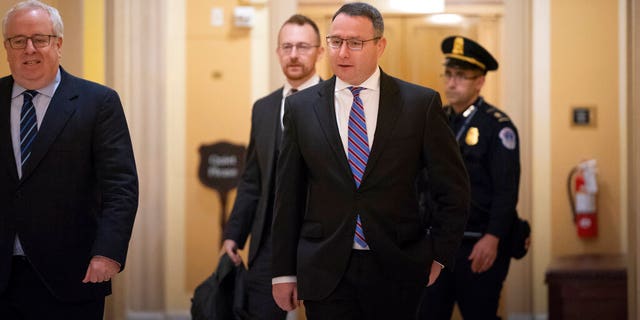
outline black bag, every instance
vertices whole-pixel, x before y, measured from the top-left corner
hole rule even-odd
[[[510,241],[508,247],[510,256],[516,259],[520,259],[524,257],[527,253],[528,249],[525,244],[527,238],[529,238],[531,231],[528,221],[517,216],[513,224],[511,229],[511,233],[509,239]]]
[[[215,272],[202,283],[196,287],[192,300],[191,313],[193,320],[216,320],[247,319],[248,317],[244,308],[244,274],[246,270],[244,265],[236,266],[226,254],[221,257]]]

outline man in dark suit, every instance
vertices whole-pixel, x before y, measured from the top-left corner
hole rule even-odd
[[[437,92],[393,78],[380,70],[378,60],[385,48],[384,23],[379,11],[367,3],[348,3],[341,7],[333,17],[327,39],[330,63],[336,77],[286,99],[283,143],[277,166],[276,213],[273,223],[273,294],[278,305],[285,310],[295,309],[299,299],[304,301],[308,319],[415,319],[419,299],[424,287],[434,282],[443,267],[449,267],[462,236],[469,206],[469,182],[455,139],[448,126]],[[425,168],[429,175],[430,190],[437,208],[432,214],[430,232],[424,228],[418,206],[416,180]]]
[[[443,40],[441,48],[446,58],[444,65],[445,94],[449,103],[445,108],[451,128],[456,135],[471,182],[472,204],[461,247],[457,254],[455,268],[438,279],[434,285],[426,289],[420,312],[421,319],[450,319],[456,302],[464,319],[499,319],[497,315],[500,293],[509,268],[511,257],[508,250],[513,239],[509,238],[510,231],[517,218],[516,206],[518,201],[520,170],[519,141],[516,127],[507,115],[483,99],[480,95],[487,72],[498,69],[498,63],[488,51],[475,41],[461,36],[450,36]]]
[[[11,75],[0,79],[0,227],[0,319],[103,319],[105,296],[111,293],[110,279],[124,268],[127,250],[138,202],[138,183],[131,142],[122,107],[117,94],[109,88],[74,77],[59,66],[63,37],[63,24],[57,9],[37,1],[26,1],[17,4],[5,14],[3,34]]]
[[[276,305],[271,294],[271,226],[275,189],[275,165],[282,133],[282,119],[284,99],[290,94],[317,84],[320,80],[315,68],[316,63],[323,53],[318,28],[312,20],[302,15],[293,15],[284,23],[279,32],[277,53],[282,70],[286,78],[285,85],[256,102],[253,107],[250,141],[247,152],[246,167],[239,186],[233,210],[224,232],[223,248],[236,264],[242,263],[236,248],[242,248],[250,233],[252,237],[249,250],[248,273],[246,279],[248,298],[247,305],[249,313],[256,319],[284,319],[287,313]]]

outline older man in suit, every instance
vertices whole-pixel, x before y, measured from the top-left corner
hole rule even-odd
[[[282,132],[282,119],[284,99],[291,94],[317,84],[320,80],[315,67],[316,63],[323,53],[323,49],[320,44],[319,30],[312,20],[302,15],[297,14],[292,16],[282,25],[278,37],[278,46],[276,50],[282,70],[286,78],[285,85],[267,96],[258,100],[253,106],[251,132],[245,168],[231,215],[224,232],[223,248],[236,264],[241,264],[241,258],[236,249],[243,248],[250,233],[251,239],[249,252],[248,271],[246,279],[247,291],[247,310],[254,319],[285,319],[286,313],[275,304],[271,292],[271,226],[275,189],[275,168]]]
[[[16,4],[4,17],[3,34],[11,75],[0,79],[0,211],[0,319],[103,319],[104,297],[111,293],[110,279],[124,267],[138,201],[138,182],[130,138],[123,110],[117,94],[109,88],[77,78],[64,71],[59,65],[63,39],[63,23],[56,9],[40,2],[31,0]]]
[[[273,294],[278,305],[285,310],[295,309],[298,299],[304,300],[308,319],[415,319],[419,299],[424,287],[434,282],[443,267],[449,267],[462,237],[469,206],[469,181],[454,136],[449,128],[437,92],[393,78],[380,70],[378,60],[385,48],[384,23],[379,11],[367,3],[348,3],[341,7],[333,17],[327,39],[330,63],[336,76],[290,98],[285,102],[284,135],[277,170],[276,215],[273,224]],[[418,207],[416,181],[423,170],[427,171],[430,191],[437,208],[431,215],[431,228],[425,228]]]

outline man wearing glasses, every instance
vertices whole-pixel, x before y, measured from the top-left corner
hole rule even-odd
[[[300,15],[293,15],[281,27],[278,37],[278,46],[276,50],[282,70],[286,78],[285,85],[255,103],[253,107],[250,140],[247,152],[246,167],[241,180],[231,215],[223,234],[223,249],[236,264],[241,264],[241,258],[236,249],[243,248],[250,233],[251,237],[248,260],[248,273],[246,279],[247,307],[252,319],[284,319],[287,313],[275,304],[271,291],[271,225],[275,191],[275,171],[282,132],[282,120],[284,100],[288,96],[318,83],[320,79],[314,66],[325,50],[320,45],[320,36],[316,24],[307,17]]]
[[[446,97],[449,104],[445,109],[451,127],[457,138],[471,182],[472,204],[461,247],[456,256],[456,262],[452,272],[446,272],[427,290],[422,302],[420,319],[450,319],[456,301],[464,319],[498,319],[497,314],[500,292],[509,268],[510,258],[508,251],[510,229],[517,216],[516,211],[518,197],[520,170],[518,131],[507,115],[484,100],[480,95],[487,72],[498,69],[498,63],[489,52],[473,40],[460,36],[452,36],[443,40],[441,47],[446,58],[444,76]]]
[[[449,267],[461,239],[468,211],[469,183],[455,139],[448,127],[438,92],[391,77],[380,70],[378,61],[386,46],[382,16],[377,9],[366,3],[347,3],[334,14],[326,40],[334,77],[287,99],[285,106],[283,142],[277,168],[275,214],[273,225],[273,293],[278,306],[291,311],[303,299],[308,319],[415,319],[422,288],[435,281],[443,267]],[[426,169],[429,174],[429,181],[437,210],[432,213],[433,227],[429,233],[424,229],[415,186],[418,175]]]
[[[138,203],[138,182],[132,147],[123,109],[116,92],[106,87],[72,76],[59,66],[63,39],[63,22],[57,10],[38,1],[31,0],[18,3],[3,18],[3,38],[11,75],[0,80],[0,204],[0,319],[103,319],[105,297],[111,293],[111,279],[124,268],[128,247]]]

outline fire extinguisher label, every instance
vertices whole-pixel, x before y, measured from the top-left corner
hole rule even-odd
[[[592,227],[592,220],[586,217],[583,217],[578,220],[578,222],[579,228],[584,229],[588,229]]]
[[[596,211],[595,202],[595,198],[593,194],[583,193],[584,192],[579,192],[575,194],[576,199],[576,203],[575,204],[577,213],[595,213]]]

